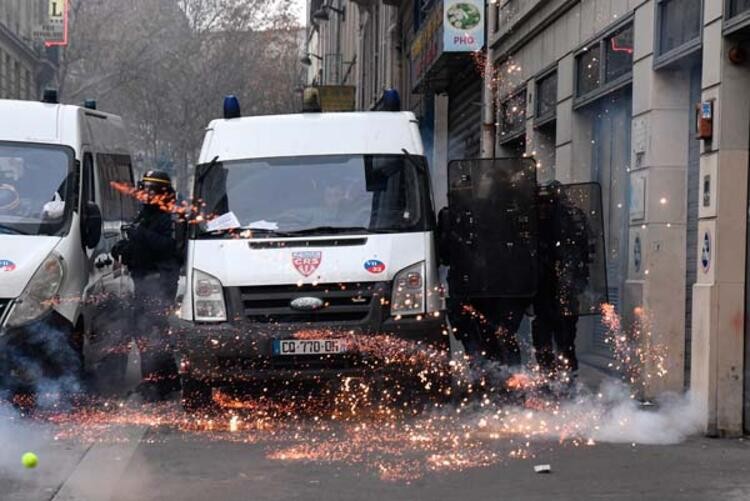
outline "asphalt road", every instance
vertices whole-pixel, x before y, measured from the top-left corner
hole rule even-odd
[[[748,441],[694,437],[672,445],[645,445],[581,440],[557,429],[549,433],[549,417],[505,414],[505,419],[530,419],[509,428],[481,422],[485,409],[459,419],[444,410],[420,417],[335,417],[324,412],[299,413],[282,402],[269,402],[206,419],[184,416],[176,402],[149,406],[131,402],[96,407],[29,420],[6,414],[0,417],[0,500],[109,500],[113,501],[182,500],[312,500],[573,499],[750,499],[750,445]],[[23,469],[19,456],[28,449],[36,452],[41,460],[37,469]],[[564,426],[580,424],[583,416],[570,414],[563,419]],[[550,464],[551,473],[535,474],[534,465]],[[657,441],[669,431],[656,428],[651,431]]]

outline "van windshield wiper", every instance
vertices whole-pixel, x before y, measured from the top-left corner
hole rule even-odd
[[[285,236],[322,235],[344,233],[369,233],[370,229],[359,226],[345,227],[333,226],[320,226],[294,231],[286,232]]]
[[[23,235],[29,235],[29,233],[20,230],[14,227],[4,224],[0,223],[0,232],[8,234]]]
[[[399,233],[403,231],[398,229],[374,229],[358,226],[347,227],[333,226],[321,226],[317,227],[309,228],[306,229],[286,232],[281,236],[293,236],[320,235],[340,234],[347,233],[355,234],[360,233],[376,234],[381,233]]]
[[[412,154],[406,149],[402,147],[402,150],[404,157],[412,166],[416,168],[419,173],[425,173],[425,166],[421,162],[417,161],[416,157]]]
[[[195,186],[196,185],[202,184],[203,181],[212,171],[219,163],[219,157],[217,154],[209,163],[204,166],[201,166],[203,170],[198,176],[195,182]]]

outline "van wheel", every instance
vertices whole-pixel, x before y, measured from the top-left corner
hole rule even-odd
[[[212,393],[212,387],[203,381],[197,379],[187,378],[182,378],[182,405],[184,410],[189,413],[205,411],[210,411],[214,407],[214,403]]]

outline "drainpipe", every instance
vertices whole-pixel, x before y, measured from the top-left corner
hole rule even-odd
[[[484,73],[483,102],[483,116],[481,144],[481,158],[493,158],[495,154],[495,134],[494,95],[493,86],[494,62],[493,51],[490,45],[490,35],[495,32],[495,27],[498,23],[496,4],[497,0],[489,0],[487,12],[487,28]]]

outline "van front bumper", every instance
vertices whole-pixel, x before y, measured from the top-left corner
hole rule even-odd
[[[383,360],[396,353],[414,353],[431,354],[433,362],[442,359],[448,361],[449,338],[444,313],[440,312],[419,320],[415,318],[387,319],[376,325],[343,325],[319,323],[302,324],[260,324],[244,320],[214,324],[199,324],[174,317],[170,319],[171,333],[176,343],[180,373],[185,377],[197,379],[215,386],[237,384],[260,380],[279,379],[300,381],[362,376],[381,370],[386,371],[392,368]],[[345,353],[333,355],[306,355],[280,356],[273,353],[274,340],[293,339],[324,339],[341,338],[355,348]]]

